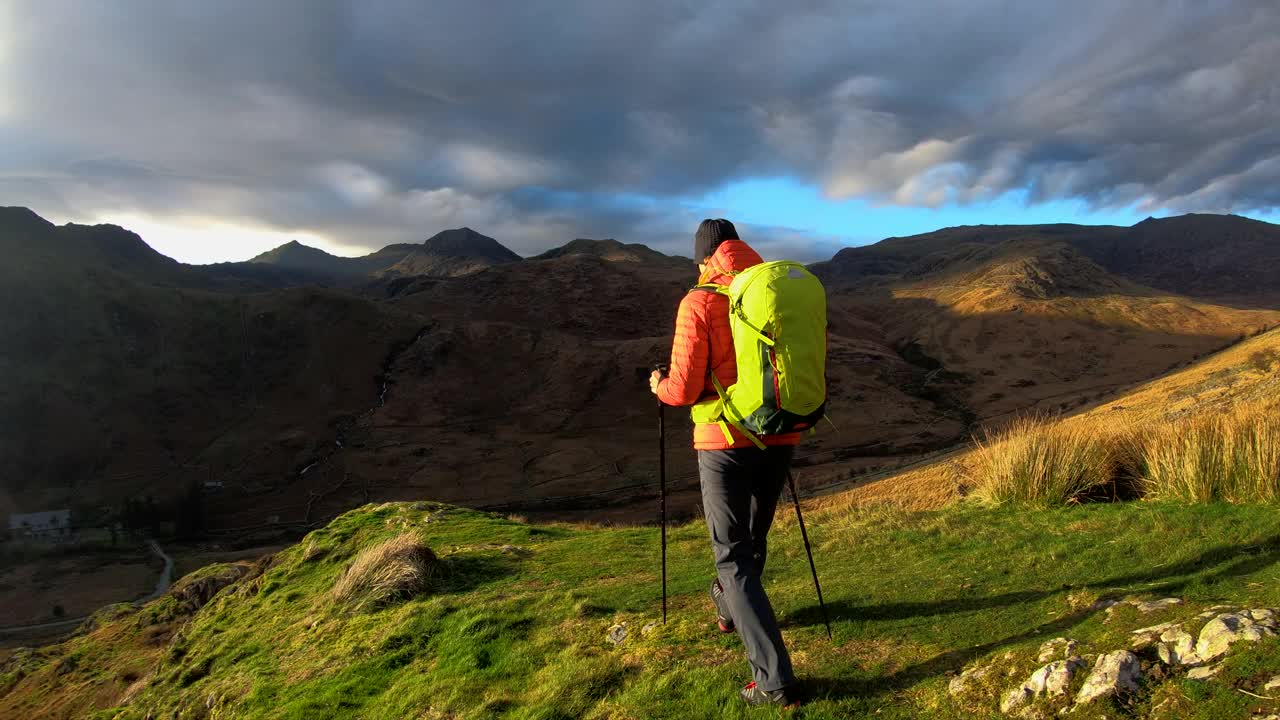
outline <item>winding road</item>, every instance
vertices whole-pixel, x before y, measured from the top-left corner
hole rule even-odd
[[[153,592],[143,598],[133,601],[134,606],[139,606],[157,598],[164,594],[171,587],[174,562],[153,539],[148,539],[147,543],[151,550],[164,561],[164,567],[157,581]],[[0,628],[0,635],[13,634],[24,632],[58,628],[78,624],[88,619],[92,614],[84,616],[45,623],[28,625],[12,626]]]

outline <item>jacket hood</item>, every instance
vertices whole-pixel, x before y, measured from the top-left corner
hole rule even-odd
[[[733,279],[733,275],[763,262],[762,258],[757,252],[744,242],[738,239],[732,239],[722,242],[707,264],[706,269],[699,279],[699,284],[713,283],[720,285],[729,285]]]

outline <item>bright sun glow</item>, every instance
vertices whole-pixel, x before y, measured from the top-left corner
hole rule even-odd
[[[202,264],[217,262],[247,260],[261,253],[294,240],[306,245],[341,255],[363,254],[366,250],[346,248],[325,236],[306,231],[284,231],[225,222],[199,217],[185,217],[158,219],[142,215],[112,214],[99,216],[88,222],[115,224],[136,233],[149,245],[160,253],[185,263]]]

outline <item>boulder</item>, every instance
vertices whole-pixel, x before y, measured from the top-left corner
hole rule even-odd
[[[1204,611],[1195,616],[1200,619],[1209,619],[1223,612],[1238,610],[1238,607],[1233,605],[1216,605],[1208,608]]]
[[[1034,694],[1024,685],[1009,691],[1001,702],[1000,709],[1002,713],[1009,714],[1033,700]]]
[[[1131,601],[1131,604],[1141,613],[1146,614],[1157,611],[1184,604],[1184,602],[1181,598],[1165,598],[1160,600],[1150,601]]]
[[[1165,632],[1181,627],[1180,623],[1172,622],[1168,622],[1157,625],[1141,628],[1137,630],[1131,631],[1132,639],[1130,646],[1132,650],[1139,651],[1156,644]]]
[[[1200,681],[1210,679],[1216,676],[1223,668],[1224,663],[1219,663],[1214,665],[1194,668],[1187,673],[1187,679]]]
[[[1087,704],[1101,698],[1114,696],[1122,692],[1132,692],[1138,689],[1138,680],[1141,676],[1141,666],[1138,657],[1128,650],[1122,650],[1100,656],[1075,699],[1076,704]]]
[[[1117,608],[1128,605],[1134,607],[1140,614],[1147,614],[1184,604],[1183,600],[1179,598],[1165,598],[1157,600],[1147,601],[1132,599],[1118,601],[1100,601],[1093,606],[1105,608],[1108,617],[1103,622],[1110,622],[1112,614]]]
[[[1180,624],[1163,631],[1160,636],[1160,642],[1157,646],[1157,654],[1162,663],[1168,665],[1181,665],[1190,664],[1198,660],[1194,652],[1195,638],[1183,629]]]
[[[964,671],[959,675],[951,679],[948,686],[949,693],[954,696],[960,695],[968,691],[973,683],[983,680],[993,672],[994,666],[975,666]]]
[[[1059,637],[1046,642],[1040,647],[1037,659],[1038,662],[1045,663],[1049,662],[1057,658],[1068,658],[1074,656],[1079,645],[1077,641],[1063,637]]]
[[[1200,663],[1212,661],[1226,654],[1231,644],[1243,641],[1254,642],[1275,634],[1273,628],[1260,623],[1244,613],[1222,613],[1212,620],[1202,628],[1195,648],[1196,662]]]
[[[1278,619],[1276,610],[1271,608],[1259,608],[1249,610],[1247,613],[1249,617],[1259,624],[1270,628],[1274,630],[1276,628]]]
[[[628,635],[628,624],[624,622],[610,627],[607,632],[607,639],[617,647],[624,643]]]
[[[168,589],[168,594],[176,599],[183,612],[193,613],[199,610],[223,589],[248,576],[254,568],[246,564],[216,564],[207,566],[189,574],[176,582]]]

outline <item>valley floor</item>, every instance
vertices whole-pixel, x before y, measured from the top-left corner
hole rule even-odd
[[[141,541],[124,543],[119,548],[37,555],[20,562],[8,557],[0,573],[0,628],[50,622],[87,615],[107,603],[141,598],[154,586],[162,565]],[[8,639],[0,634],[0,645]]]

